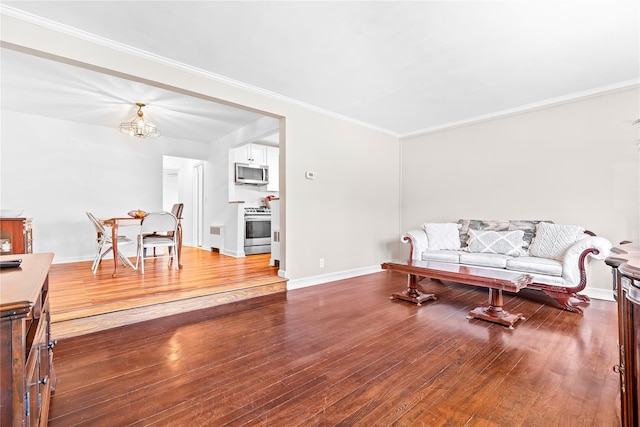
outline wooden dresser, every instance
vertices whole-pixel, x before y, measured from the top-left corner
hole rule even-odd
[[[618,324],[620,363],[613,368],[620,374],[621,404],[621,424],[625,427],[635,427],[640,425],[640,286],[640,244],[628,243],[613,248],[611,256],[604,261],[613,268],[613,287],[614,295],[618,303]]]
[[[48,294],[48,281],[49,269],[54,255],[50,253],[36,254],[8,255],[0,256],[0,261],[20,258],[23,262],[19,268],[0,268],[0,426],[47,426],[50,396],[55,384],[55,378],[52,361],[52,350],[55,343],[50,336],[50,316]]]
[[[25,254],[32,253],[32,220],[29,218],[10,218],[0,217],[0,255],[19,254]]]

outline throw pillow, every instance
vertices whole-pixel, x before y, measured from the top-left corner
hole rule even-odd
[[[572,225],[564,225],[542,222],[537,225],[535,236],[529,248],[529,253],[531,256],[554,259],[561,262],[567,249],[581,237],[584,231],[584,228]]]
[[[544,222],[552,223],[552,221],[544,220],[510,220],[508,231],[520,230],[524,230],[524,234],[523,241],[524,241],[523,250],[526,254],[536,232],[537,223]]]
[[[468,251],[472,252],[502,254],[506,255],[517,256],[521,256],[524,243],[523,238],[524,234],[524,230],[504,231],[480,231],[469,229]]]
[[[468,220],[462,219],[457,222],[461,225],[460,234],[461,246],[464,250],[468,247],[469,239],[469,235],[468,231],[472,229],[479,231],[509,231],[509,220]]]
[[[455,223],[424,223],[423,227],[427,235],[428,244],[428,248],[432,249],[460,250],[460,246],[459,225]]]

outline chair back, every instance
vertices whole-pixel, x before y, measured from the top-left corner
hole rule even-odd
[[[86,212],[86,213],[95,228],[97,233],[104,235],[105,233],[105,228],[97,219],[93,214],[87,211]]]
[[[162,233],[175,233],[177,228],[177,220],[176,216],[169,212],[162,211],[147,214],[142,220],[141,229],[141,234]]]
[[[173,205],[171,212],[175,217],[179,219],[180,218],[182,217],[183,207],[184,209],[184,204],[182,203],[177,203]]]

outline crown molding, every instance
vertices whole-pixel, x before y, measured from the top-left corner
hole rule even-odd
[[[573,102],[580,100],[596,97],[636,87],[640,87],[640,79],[634,79],[584,91],[545,100],[510,109],[500,111],[459,121],[444,124],[424,129],[420,131],[402,135],[400,137],[400,141],[456,128],[507,117],[541,109]]]
[[[66,25],[4,5],[0,3],[0,14],[4,15],[73,37],[93,43],[176,69],[193,74],[265,97],[329,116],[398,138],[400,134],[320,107],[258,87],[241,82],[200,68],[195,67],[118,42]]]

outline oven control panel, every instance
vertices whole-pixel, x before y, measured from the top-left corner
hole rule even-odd
[[[245,207],[244,209],[245,215],[269,215],[272,213],[271,212],[270,208],[262,207]]]

